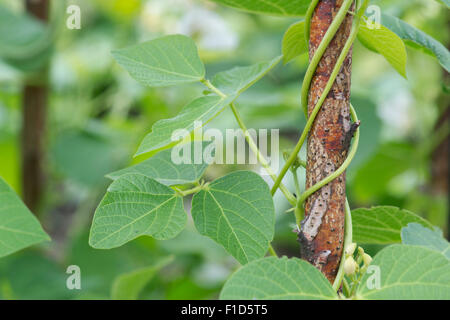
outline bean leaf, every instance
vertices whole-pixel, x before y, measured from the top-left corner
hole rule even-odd
[[[407,227],[403,228],[401,232],[402,243],[410,245],[415,245],[427,247],[427,248],[438,251],[449,259],[450,259],[450,243],[444,239],[440,230],[431,230],[422,226],[422,225],[415,223],[410,223]]]
[[[397,243],[401,243],[401,232],[402,228],[413,222],[419,223],[425,227],[432,228],[432,225],[424,219],[409,211],[390,206],[379,206],[368,209],[366,208],[360,208],[352,211],[353,235],[354,242],[363,243],[384,244]]]
[[[305,261],[295,258],[289,259],[286,257],[281,258],[271,257],[266,258],[254,261],[244,266],[235,273],[228,279],[223,288],[220,295],[220,299],[227,300],[313,300],[337,299],[337,296],[327,279],[315,268]]]
[[[380,251],[374,258],[369,267],[373,267],[362,278],[356,294],[357,298],[362,299],[396,300],[396,299],[413,300],[418,300],[425,299],[429,300],[440,299],[446,300],[450,299],[450,263],[448,259],[438,252],[425,248],[417,246],[401,245],[392,245]],[[378,282],[379,288],[376,287]]]
[[[305,21],[300,21],[290,26],[284,35],[282,43],[283,60],[285,64],[289,62],[298,56],[304,53],[308,52],[308,44],[305,37]]]
[[[406,78],[406,69],[407,55],[405,46],[401,38],[389,29],[379,24],[372,28],[367,24],[367,20],[362,19],[358,33],[358,38],[361,43],[370,50],[380,54],[385,57],[388,62],[392,65],[396,71]]]
[[[402,20],[389,15],[383,14],[382,17],[382,24],[397,34],[400,38],[404,40],[406,44],[414,48],[420,48],[429,54],[435,57],[446,71],[450,73],[450,52],[445,46],[435,39],[422,31],[414,27]]]
[[[0,177],[0,257],[8,255],[22,249],[45,241],[49,241],[50,237],[44,232],[38,221],[35,217],[23,203],[8,184]]]
[[[158,121],[153,125],[152,130],[144,139],[138,149],[136,156],[142,154],[152,151],[158,151],[172,146],[178,143],[187,137],[187,133],[193,132],[197,123],[201,126],[205,125],[214,118],[228,105],[233,101],[234,96],[228,97],[221,97],[214,95],[197,98],[193,101],[183,108],[181,112],[176,117],[169,119],[165,119]],[[181,133],[185,132],[186,135],[182,134],[178,135],[177,130]],[[172,135],[176,133],[176,137]]]
[[[169,186],[186,184],[196,182],[201,178],[209,164],[202,160],[200,164],[195,164],[195,154],[199,146],[201,155],[202,154],[201,150],[205,150],[205,148],[209,148],[210,142],[197,141],[192,143],[189,145],[180,146],[183,150],[188,150],[189,154],[186,156],[186,160],[189,160],[188,163],[182,163],[176,164],[173,160],[173,155],[174,149],[163,151],[140,163],[124,169],[108,174],[107,177],[113,180],[117,179],[121,176],[132,173],[141,174]],[[185,156],[183,154],[176,156]],[[215,152],[211,152],[213,156]]]
[[[222,4],[238,9],[255,13],[274,15],[289,16],[303,16],[306,12],[310,2],[310,0],[211,0],[211,1]]]
[[[193,197],[192,206],[192,215],[196,227],[200,234],[207,236],[221,245],[243,265],[249,262],[262,257],[267,253],[269,245],[274,235],[275,214],[273,202],[268,185],[258,174],[248,171],[238,171],[216,180],[210,184],[206,190],[202,190]]]
[[[113,51],[112,53],[117,62],[127,70],[134,79],[144,85],[155,87],[168,86],[200,81],[205,75],[205,69],[203,64],[199,57],[195,42],[189,37],[182,35],[171,35],[153,40],[127,48]]]
[[[147,235],[159,240],[172,239],[184,229],[187,219],[183,206],[182,197],[176,194],[174,190],[148,177],[138,174],[128,174],[120,177],[110,185],[107,192],[95,212],[89,240],[90,246],[100,249],[108,249],[120,246],[142,235]]]
[[[258,63],[250,66],[240,67],[236,67],[227,71],[217,73],[213,79],[212,83],[217,87],[224,93],[228,95],[239,95],[250,87],[259,80],[272,69],[281,61],[282,56],[278,56],[270,61]]]

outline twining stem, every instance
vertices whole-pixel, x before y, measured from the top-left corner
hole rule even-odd
[[[345,211],[345,221],[344,242],[343,246],[344,250],[344,256],[345,254],[345,250],[347,246],[353,242],[352,235],[352,223],[351,212],[349,204],[347,199],[346,198]],[[333,283],[333,290],[338,291],[344,278],[344,266],[345,260],[346,259],[342,258],[341,259],[337,275]],[[345,286],[345,281],[344,284]]]
[[[335,17],[326,31],[324,36],[318,45],[312,58],[305,77],[302,88],[302,105],[305,114],[308,118],[308,99],[311,83],[314,75],[332,40],[336,35],[347,16],[350,7],[355,3],[355,11],[351,29],[343,46],[340,50],[338,58],[324,88],[317,95],[312,98],[313,107],[308,119],[305,129],[309,133],[320,110],[334,85],[337,78],[341,73],[350,51],[357,34],[361,18],[369,2],[365,0],[363,6],[358,10],[360,1],[344,0]],[[308,238],[312,234],[305,231],[299,234],[302,250],[302,256],[320,269],[333,283],[335,290],[339,289],[342,281],[344,260],[339,252],[351,239],[351,214],[345,194],[339,194],[345,196],[344,217],[336,217],[336,220],[342,219],[346,222],[342,226],[339,223],[327,226],[320,238]],[[354,108],[350,104],[349,109],[354,122],[353,130],[346,129],[346,135],[343,139],[351,139],[356,128],[355,139],[348,154],[338,169],[322,180],[307,189],[298,199],[297,209],[303,208],[303,204],[311,195],[343,174],[355,155],[359,139],[359,123]],[[304,131],[286,166],[292,165],[306,138]],[[344,229],[342,246],[337,242],[338,236],[331,239],[329,234],[342,227]],[[308,11],[311,15],[307,15],[306,30],[310,30],[311,17],[319,1],[313,1]],[[327,262],[320,264],[321,255],[314,253],[319,250],[334,254],[332,262],[330,262],[327,254]],[[318,199],[322,199],[320,194],[314,203],[322,206]],[[339,261],[337,273],[335,267],[337,261]],[[309,222],[309,227],[314,221],[313,217]],[[334,240],[338,246],[326,246],[333,244]],[[338,89],[345,84],[336,84]],[[322,11],[323,21],[327,19]],[[320,126],[315,130],[325,130]],[[306,32],[308,41],[310,32]],[[327,55],[328,60],[334,58]],[[344,149],[346,144],[342,141]],[[318,209],[314,207],[316,214]]]
[[[341,25],[345,18],[348,10],[353,2],[353,0],[345,0],[344,3],[328,29],[309,65],[304,79],[301,92],[302,92],[301,102],[306,117],[308,117],[307,112],[308,94],[313,75],[326,49]],[[271,191],[273,196],[285,175],[296,159],[303,145],[314,122],[315,118],[327,96],[335,80],[330,77],[330,79],[327,84],[327,87],[322,94],[321,98],[317,103],[313,111],[309,117],[306,125],[298,142],[290,156],[281,170],[279,175],[273,186]],[[313,7],[313,3],[311,3],[310,8]],[[308,31],[311,26],[307,26]],[[315,9],[315,5],[311,12]],[[309,16],[309,21],[312,19]]]
[[[270,255],[277,257],[278,257],[278,256],[273,247],[270,243],[269,245],[269,251]]]
[[[250,148],[254,153],[257,157],[257,159],[261,165],[271,177],[275,181],[277,177],[276,173],[272,169],[270,165],[264,157],[260,151],[258,147],[249,133],[234,103],[231,103],[230,106],[233,113],[239,126],[243,132],[246,140]],[[291,205],[295,206],[297,201],[291,192],[280,182],[279,187],[282,192]],[[227,96],[216,87],[208,80],[205,79],[200,81],[208,88],[212,91],[220,96],[220,97],[224,98]]]
[[[243,132],[246,140],[249,145],[250,149],[254,152],[257,157],[257,159],[261,165],[271,177],[274,181],[278,178],[276,174],[271,167],[260,151],[258,147],[249,133],[236,107],[234,103],[231,103],[230,106],[233,113],[237,121],[239,126]],[[289,202],[295,207],[296,201],[295,197],[292,194],[284,185],[280,185],[280,189],[286,197]]]

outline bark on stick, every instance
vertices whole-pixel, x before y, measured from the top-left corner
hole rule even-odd
[[[310,187],[328,176],[341,166],[347,155],[351,139],[355,129],[351,122],[349,106],[351,81],[352,49],[348,55],[333,86],[316,118],[308,138],[306,188]],[[329,281],[333,282],[337,273],[343,250],[346,190],[345,173],[316,192],[308,198],[305,204],[305,216],[299,236],[301,248],[301,257],[315,266],[327,277]],[[338,58],[350,34],[353,18],[352,14],[347,14],[346,18],[324,54],[315,73],[310,87],[308,103],[308,113],[311,113],[328,81]],[[313,56],[332,21],[342,4],[344,0],[320,0],[312,17],[310,32],[309,55]]]

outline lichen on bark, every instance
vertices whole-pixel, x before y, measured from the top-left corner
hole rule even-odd
[[[311,187],[331,174],[340,167],[346,158],[352,137],[356,127],[351,123],[350,112],[350,94],[351,80],[352,50],[350,50],[331,90],[317,115],[308,137],[307,154],[306,188]],[[345,172],[339,177],[312,194],[305,202],[305,218],[302,222],[299,234],[299,239],[301,250],[301,257],[316,266],[332,283],[336,276],[343,250],[346,194]],[[326,50],[316,70],[311,83],[308,99],[308,114],[310,115],[322,93],[330,77],[337,60],[349,36],[352,27],[353,15],[348,13],[338,31]],[[331,23],[342,5],[343,0],[321,0],[317,5],[312,16],[310,32],[309,53],[312,58]]]

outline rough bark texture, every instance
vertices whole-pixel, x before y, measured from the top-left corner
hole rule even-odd
[[[46,70],[42,70],[39,77],[44,84],[39,85],[33,84],[26,84],[23,90],[22,149],[22,184],[24,201],[31,211],[36,212],[38,207],[44,185],[43,158],[47,98],[46,75]],[[28,13],[43,21],[47,21],[49,4],[48,0],[26,0],[25,5]]]
[[[355,129],[351,122],[349,106],[351,79],[352,51],[350,50],[341,70],[316,119],[308,138],[306,186],[308,188],[319,182],[339,168],[347,156],[349,145]],[[301,251],[301,257],[317,267],[332,283],[335,279],[343,250],[346,194],[344,173],[338,178],[322,188],[309,197],[305,204],[305,216],[299,236]],[[353,16],[348,14],[342,25],[323,56],[313,78],[309,93],[308,112],[311,113],[328,81],[339,55],[343,48],[351,30]],[[344,0],[321,0],[318,5],[312,17],[309,48],[310,57],[313,56],[332,21],[342,4]]]

